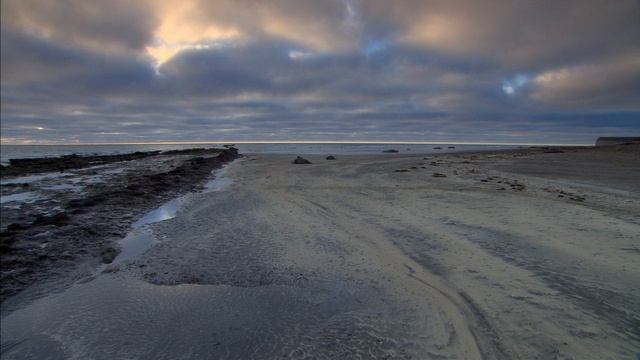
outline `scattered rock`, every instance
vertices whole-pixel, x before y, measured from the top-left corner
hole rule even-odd
[[[313,164],[310,161],[299,156],[297,156],[297,158],[291,163],[296,164]]]
[[[336,158],[332,155],[328,156],[327,155],[326,160],[336,160]]]

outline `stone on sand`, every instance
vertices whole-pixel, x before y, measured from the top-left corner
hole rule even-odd
[[[293,164],[311,164],[311,162],[310,161],[299,156],[297,156],[297,157],[293,162]]]

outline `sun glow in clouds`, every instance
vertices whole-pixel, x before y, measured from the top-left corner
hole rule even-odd
[[[231,41],[240,39],[242,35],[237,29],[224,27],[210,22],[192,21],[197,18],[198,10],[193,1],[180,1],[182,2],[168,3],[162,10],[162,22],[155,32],[155,40],[154,44],[145,48],[146,52],[153,58],[157,68],[180,52],[186,50],[202,50],[220,46]]]

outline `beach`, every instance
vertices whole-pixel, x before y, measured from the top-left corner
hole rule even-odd
[[[224,186],[197,194],[181,205],[174,216],[144,226],[154,238],[153,244],[135,256],[67,274],[65,287],[41,281],[2,302],[2,357],[8,359],[39,358],[103,359],[124,358],[155,359],[197,358],[402,359],[634,359],[640,351],[640,151],[639,145],[593,148],[534,148],[448,154],[414,154],[392,153],[353,155],[328,154],[303,156],[312,164],[292,164],[296,154],[247,154],[224,167]]]

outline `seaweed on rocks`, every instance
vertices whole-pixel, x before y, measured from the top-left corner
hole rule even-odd
[[[9,220],[3,215],[3,230],[0,234],[0,252],[2,256],[0,301],[2,302],[40,280],[46,279],[72,269],[85,261],[108,262],[117,255],[117,249],[113,245],[127,234],[132,224],[143,214],[171,198],[190,191],[198,190],[215,169],[239,157],[237,149],[231,147],[223,149],[196,149],[101,156],[65,156],[54,158],[12,160],[10,165],[2,169],[3,176],[51,171],[60,168],[74,168],[108,162],[136,160],[152,157],[160,164],[166,164],[159,173],[156,167],[132,163],[128,165],[133,171],[124,172],[110,181],[88,186],[83,193],[57,199],[60,203],[59,210],[53,214],[25,213],[18,218]]]

